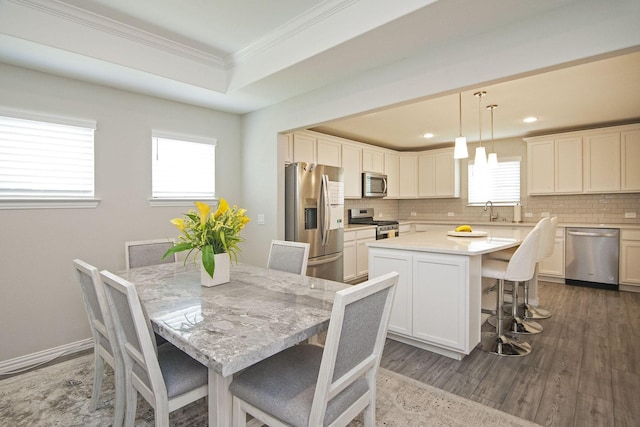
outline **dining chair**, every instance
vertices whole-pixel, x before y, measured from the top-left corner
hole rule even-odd
[[[163,259],[162,258],[166,251],[175,245],[175,239],[154,239],[156,240],[133,241],[125,242],[126,265],[126,269],[160,264],[173,263],[177,261],[176,253]]]
[[[364,426],[375,427],[376,375],[385,341],[393,298],[399,275],[393,272],[337,292],[335,297],[324,348],[316,345],[302,344],[291,347],[246,369],[232,381],[230,388],[233,398],[233,420],[236,427],[245,427],[247,414],[270,426],[344,426],[364,410]]]
[[[523,356],[531,353],[531,347],[528,343],[515,340],[504,335],[504,281],[513,281],[513,301],[517,301],[517,292],[519,283],[529,280],[533,277],[539,249],[539,244],[543,231],[541,227],[535,227],[524,239],[509,261],[494,259],[485,259],[482,263],[482,277],[498,279],[496,318],[496,333],[484,336],[479,346],[482,350],[503,356]],[[512,316],[513,320],[507,332],[513,332],[523,328],[524,321],[518,317],[517,304],[513,304]]]
[[[208,371],[206,367],[170,343],[155,347],[152,337],[151,324],[145,317],[134,285],[127,281],[103,269],[100,274],[104,287],[109,308],[112,314],[117,340],[124,363],[126,399],[124,422],[125,427],[133,426],[136,412],[137,397],[139,393],[155,410],[155,423],[156,427],[169,425],[169,413],[208,395]]]
[[[105,292],[97,268],[79,259],[75,259],[73,262],[77,279],[80,284],[91,331],[94,339],[94,381],[89,409],[92,413],[97,407],[104,376],[104,367],[105,361],[114,371],[115,393],[113,426],[118,427],[122,425],[125,407],[124,368],[122,357],[116,339],[116,335],[111,315],[108,309]]]
[[[308,256],[310,247],[309,243],[276,240],[272,240],[268,260],[268,268],[302,275],[306,275]]]

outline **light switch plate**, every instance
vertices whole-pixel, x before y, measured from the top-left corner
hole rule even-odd
[[[257,223],[260,225],[264,225],[265,223],[265,215],[263,214],[258,214],[257,217]]]
[[[628,219],[633,219],[637,218],[637,216],[636,212],[625,212],[625,218]]]
[[[411,212],[410,215],[413,216],[417,216],[417,213],[415,212]]]
[[[528,218],[532,218],[533,217],[533,213],[529,212],[525,212],[524,216]]]
[[[550,212],[542,212],[541,215],[541,217],[550,217]]]
[[[456,215],[455,214],[454,212],[448,212],[447,215],[448,217],[452,217]]]

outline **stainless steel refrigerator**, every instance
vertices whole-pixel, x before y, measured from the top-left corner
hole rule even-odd
[[[343,238],[344,216],[344,191],[343,168],[311,163],[298,162],[287,165],[285,171],[285,239],[289,241],[306,242],[310,244],[307,275],[336,281],[343,282]]]

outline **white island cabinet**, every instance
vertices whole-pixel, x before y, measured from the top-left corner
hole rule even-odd
[[[460,360],[471,352],[480,341],[481,330],[481,269],[482,255],[488,253],[516,246],[524,239],[527,230],[488,228],[486,237],[448,237],[449,226],[435,226],[424,232],[402,235],[397,238],[378,240],[369,243],[369,277],[373,278],[396,270],[400,275],[389,325],[389,338]]]

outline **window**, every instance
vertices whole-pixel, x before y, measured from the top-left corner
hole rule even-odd
[[[469,161],[468,170],[468,196],[470,205],[483,205],[490,200],[495,204],[510,205],[514,205],[520,202],[520,158],[508,158],[500,161],[495,168],[485,168],[482,170],[475,170],[473,163]]]
[[[206,199],[213,199],[215,195],[215,149],[216,139],[172,137],[154,132],[152,138],[152,200],[170,200],[181,199],[185,200]]]
[[[0,115],[0,201],[22,201],[83,199],[94,200],[94,140],[95,122],[77,121],[80,126],[48,122]]]

